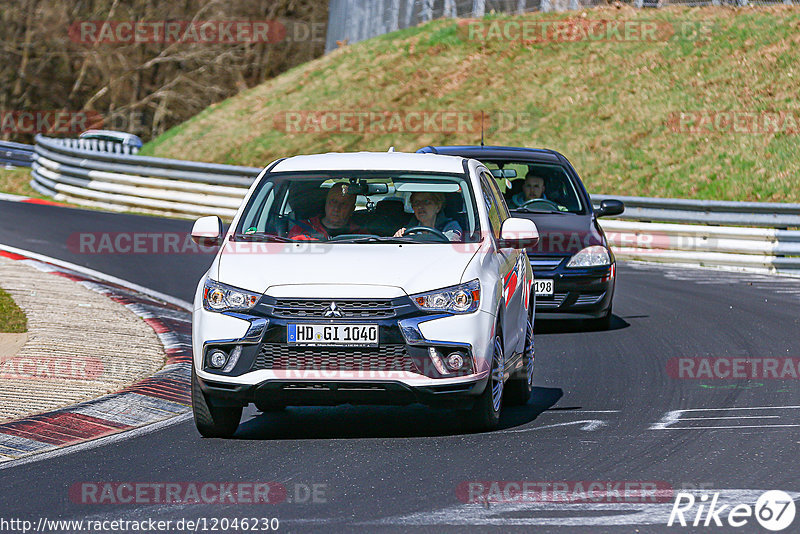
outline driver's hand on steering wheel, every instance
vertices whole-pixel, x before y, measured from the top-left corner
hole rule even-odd
[[[393,237],[402,237],[404,234],[406,229],[407,228],[403,227],[399,229],[394,233]]]

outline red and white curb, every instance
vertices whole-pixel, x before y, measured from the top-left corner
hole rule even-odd
[[[191,340],[191,317],[189,304],[147,290],[120,280],[51,258],[9,247],[0,245],[0,256],[24,262],[42,271],[65,277],[122,304],[152,327],[163,344],[167,357],[164,367],[152,375],[117,392],[71,406],[0,424],[0,463],[83,443],[191,413],[190,378],[192,361]]]
[[[64,203],[52,201],[44,199],[29,197],[18,195],[4,193],[0,193],[0,200],[12,202],[17,202],[33,204],[48,205],[66,207],[71,207]]]

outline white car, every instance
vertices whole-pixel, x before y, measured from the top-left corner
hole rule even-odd
[[[300,405],[373,404],[425,404],[469,410],[469,421],[482,430],[497,427],[502,404],[526,403],[531,393],[534,361],[532,271],[523,247],[535,244],[539,236],[533,221],[511,217],[491,172],[477,160],[442,155],[366,152],[299,156],[275,161],[259,174],[226,233],[218,217],[204,217],[196,221],[191,235],[198,243],[222,245],[208,272],[200,280],[194,301],[192,394],[194,419],[199,432],[205,437],[227,437],[236,433],[243,407],[251,403],[264,412]]]

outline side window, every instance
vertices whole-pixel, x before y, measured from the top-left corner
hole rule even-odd
[[[263,232],[267,213],[272,203],[273,197],[273,183],[263,183],[261,188],[255,192],[250,204],[250,208],[246,211],[241,223],[241,231],[245,232],[250,228],[256,228],[256,231]]]
[[[502,221],[499,212],[496,198],[486,177],[485,173],[481,173],[481,191],[487,212],[493,235],[497,238],[499,238]]]
[[[490,188],[493,193],[497,204],[501,222],[510,217],[510,213],[505,202],[502,194],[498,187],[497,182],[491,174],[487,173],[482,173]]]

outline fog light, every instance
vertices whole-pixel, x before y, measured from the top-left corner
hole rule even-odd
[[[451,371],[455,371],[461,369],[464,363],[464,356],[459,352],[452,352],[447,358],[447,366]]]
[[[209,363],[212,368],[222,368],[225,364],[228,358],[226,353],[220,350],[215,350],[210,353],[209,359]]]

